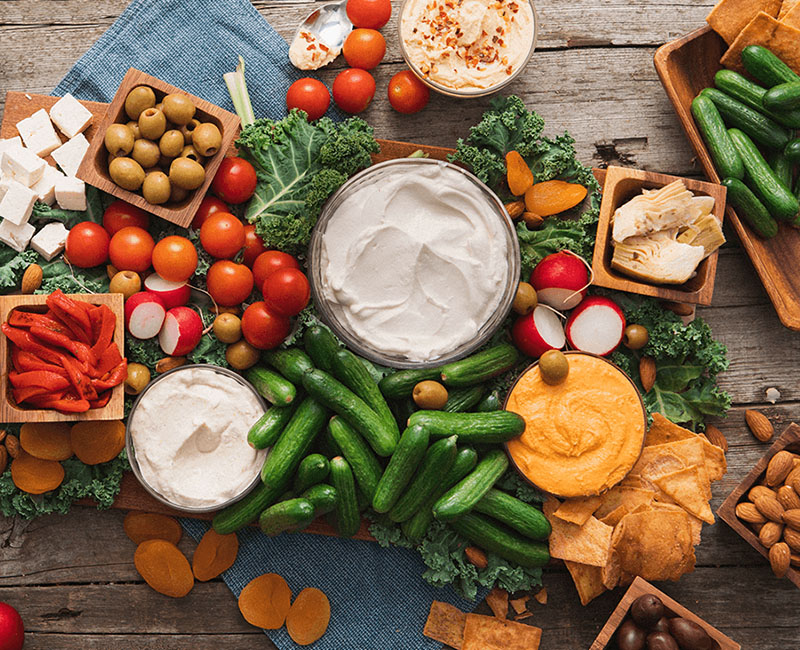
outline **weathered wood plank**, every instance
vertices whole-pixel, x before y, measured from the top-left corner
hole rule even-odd
[[[191,634],[174,635],[142,634],[106,634],[100,635],[78,634],[55,634],[36,632],[26,632],[25,641],[25,650],[91,650],[166,650],[217,650],[221,648],[234,648],[238,650],[270,650],[276,648],[261,631],[254,630],[252,634],[225,634],[221,635]]]

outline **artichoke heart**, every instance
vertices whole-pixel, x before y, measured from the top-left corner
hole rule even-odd
[[[717,250],[726,240],[722,231],[721,225],[715,216],[709,213],[701,215],[691,223],[688,226],[685,230],[681,232],[677,238],[678,243],[688,244],[694,246],[703,246],[704,252],[703,260]]]
[[[613,268],[640,280],[661,284],[682,284],[691,278],[697,266],[704,257],[705,251],[703,247],[680,242],[676,239],[677,229],[671,229],[644,236],[630,237],[615,245],[611,263]]]
[[[661,231],[685,225],[691,220],[695,210],[701,210],[700,206],[693,206],[694,195],[685,186],[681,180],[677,180],[657,190],[646,190],[618,208],[614,213],[613,220],[612,238],[614,242],[622,242],[630,237],[646,235],[653,232]]]

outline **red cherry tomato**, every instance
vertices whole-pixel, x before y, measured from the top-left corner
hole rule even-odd
[[[245,235],[244,224],[232,214],[219,212],[212,215],[204,222],[200,230],[200,240],[203,247],[209,254],[218,259],[232,258],[245,244]]]
[[[385,55],[386,45],[384,37],[376,29],[356,28],[348,35],[343,46],[343,54],[347,62],[351,67],[369,70],[377,67]]]
[[[252,268],[257,257],[267,251],[263,239],[256,233],[256,229],[254,225],[244,225],[245,235],[245,242],[243,254],[243,261],[248,267]]]
[[[253,195],[257,182],[255,169],[248,161],[238,157],[225,157],[222,162],[211,184],[212,191],[221,199],[229,204],[240,204],[247,200]]]
[[[112,236],[109,246],[109,257],[112,264],[118,271],[127,270],[138,272],[146,271],[151,266],[153,251],[155,243],[152,237],[147,231],[140,227],[128,226],[118,231]]]
[[[108,232],[96,222],[85,221],[77,224],[70,229],[66,240],[65,249],[66,255],[70,263],[81,268],[90,268],[105,263],[108,257],[110,238]]]
[[[262,289],[267,276],[279,269],[287,267],[290,268],[301,269],[297,260],[289,254],[275,250],[269,250],[259,255],[253,264],[252,268],[256,287]]]
[[[334,101],[343,111],[355,114],[365,110],[373,98],[376,86],[375,81],[371,74],[367,71],[355,68],[349,68],[338,74],[333,83],[332,90]]]
[[[348,17],[355,27],[379,29],[387,23],[391,16],[391,4],[390,0],[347,0],[346,11]]]
[[[218,198],[213,196],[207,195],[202,201],[191,224],[192,229],[199,230],[208,217],[216,213],[221,212],[230,213],[228,205]]]
[[[246,300],[253,290],[253,275],[250,269],[243,264],[238,264],[229,260],[221,260],[214,263],[209,269],[207,276],[207,288],[211,296],[218,305],[227,307],[237,305]]]
[[[196,270],[198,259],[197,251],[190,240],[184,237],[174,235],[163,238],[155,245],[152,255],[152,265],[157,273],[166,280],[174,282],[183,282],[189,279]]]
[[[391,106],[400,113],[409,114],[422,110],[428,103],[430,96],[430,89],[409,70],[404,70],[394,75],[388,84],[388,97]]]
[[[286,97],[287,111],[296,108],[306,112],[309,122],[318,119],[324,115],[330,104],[330,95],[326,86],[318,80],[311,78],[302,78],[295,82],[289,87]]]
[[[272,311],[285,316],[294,316],[304,309],[310,299],[310,286],[307,278],[299,269],[286,267],[277,270],[267,276],[262,288],[264,301]]]
[[[122,200],[115,200],[106,209],[103,214],[103,226],[111,237],[124,227],[133,226],[139,227],[145,229],[149,228],[149,215],[145,211]]]
[[[275,314],[269,310],[264,302],[260,301],[254,303],[247,307],[242,316],[241,323],[242,332],[245,339],[252,346],[259,349],[271,349],[277,347],[286,337],[289,333],[291,326],[289,318]]]

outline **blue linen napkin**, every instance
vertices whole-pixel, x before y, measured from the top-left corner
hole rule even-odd
[[[134,0],[118,19],[56,86],[53,95],[71,93],[81,100],[110,101],[128,68],[135,67],[229,110],[234,110],[221,75],[234,69],[241,54],[247,63],[247,83],[257,117],[281,118],[285,113],[285,90],[300,74],[288,62],[288,46],[247,0]],[[262,573],[275,572],[285,577],[294,594],[306,587],[320,587],[329,597],[332,609],[331,624],[325,636],[311,647],[320,650],[432,650],[442,645],[421,635],[432,600],[447,601],[462,610],[471,610],[475,603],[462,599],[450,588],[433,588],[420,577],[425,568],[417,552],[400,548],[381,549],[376,543],[306,534],[283,535],[272,539],[251,528],[239,533],[240,549],[236,564],[222,576],[236,596],[249,581]],[[208,523],[185,518],[180,523],[197,540],[208,528]],[[280,649],[298,648],[283,629],[267,633]]]

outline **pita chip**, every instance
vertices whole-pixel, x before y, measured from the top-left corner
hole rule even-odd
[[[782,4],[777,17],[779,21],[785,22],[783,21],[787,16],[793,10],[800,4],[800,0],[783,0]]]
[[[603,593],[606,589],[602,580],[602,568],[568,561],[565,564],[572,578],[579,596],[582,605],[586,605],[592,600]]]
[[[781,0],[722,0],[716,4],[706,19],[709,25],[729,44],[733,42],[741,30],[760,12],[764,12],[773,17],[777,17],[782,5]]]
[[[800,49],[798,45],[800,41],[800,30],[777,20],[765,12],[761,12],[742,30],[720,60],[722,66],[744,73],[745,69],[741,61],[741,53],[744,48],[750,45],[761,45],[769,49],[792,69],[796,72],[800,72]]]
[[[542,629],[508,620],[504,620],[494,617],[472,614],[467,614],[461,650],[538,650],[541,639]]]
[[[698,466],[692,466],[660,477],[655,481],[658,487],[691,514],[712,525],[715,521],[708,499],[705,495],[709,484],[703,484],[703,479],[707,480],[707,476],[701,476]]]
[[[553,515],[559,504],[557,500],[552,498],[545,502],[543,509],[545,515],[550,522],[552,528],[549,540],[549,548],[551,557],[601,567],[606,563],[607,557],[609,551],[613,529],[593,516],[589,518],[583,526],[578,526],[564,521]]]
[[[430,610],[423,632],[424,635],[437,641],[451,646],[457,650],[461,650],[466,620],[466,614],[450,604],[439,601],[433,601]]]
[[[659,413],[655,412],[652,416],[652,423],[649,428],[646,437],[645,446],[650,446],[669,443],[689,438],[694,438],[697,434],[674,423]]]
[[[567,522],[582,526],[590,518],[600,505],[602,501],[600,496],[591,496],[589,497],[570,498],[564,501],[554,513],[554,516]]]

